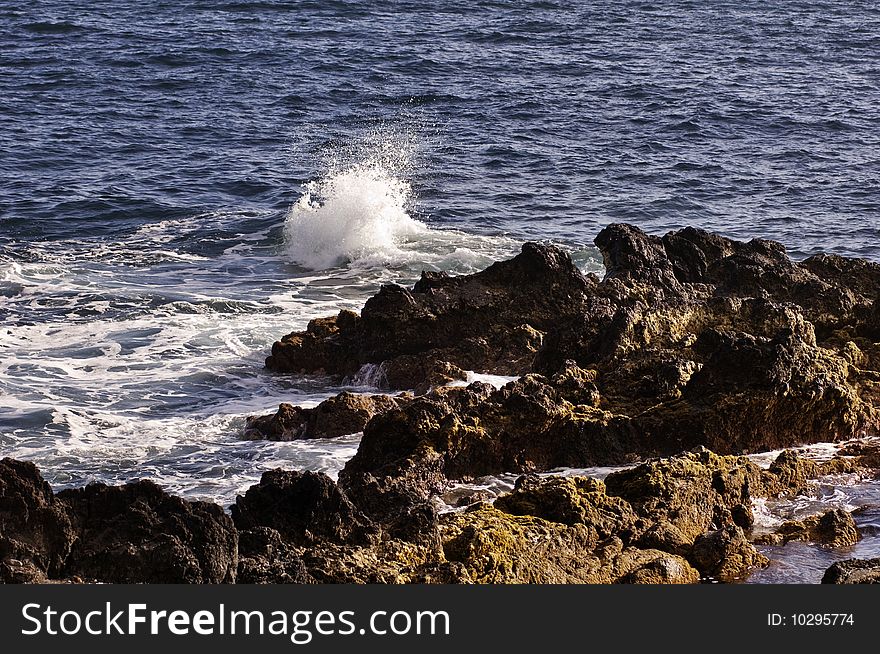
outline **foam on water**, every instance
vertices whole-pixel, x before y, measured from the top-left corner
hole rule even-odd
[[[116,483],[146,476],[182,495],[228,503],[269,467],[322,470],[334,476],[356,450],[359,434],[331,440],[288,443],[242,441],[245,416],[275,411],[280,402],[311,406],[341,390],[322,378],[291,378],[266,372],[262,364],[274,340],[291,331],[303,329],[310,319],[360,307],[384,283],[413,284],[423,269],[467,274],[519,251],[516,239],[433,229],[408,215],[411,193],[405,180],[406,143],[396,135],[366,149],[370,156],[338,165],[309,186],[284,223],[278,212],[230,209],[154,220],[117,235],[73,235],[52,241],[34,241],[0,251],[0,312],[5,322],[0,334],[0,443],[3,455],[34,460],[55,487],[76,486],[92,481]],[[311,233],[314,272],[290,263],[291,233]],[[354,382],[357,391],[376,391],[368,379]],[[343,255],[348,266],[333,267]]]
[[[515,381],[520,378],[517,376],[496,375],[492,374],[478,373],[471,371],[466,371],[467,375],[467,379],[450,383],[449,386],[458,387],[466,386],[475,382],[480,382],[488,384],[498,389],[511,382]]]
[[[365,264],[398,261],[405,257],[404,247],[427,233],[427,226],[411,217],[406,209],[411,191],[407,183],[394,177],[380,165],[358,165],[307,184],[304,193],[290,211],[285,228],[288,245],[288,254],[294,262],[312,270],[321,270],[353,262]]]

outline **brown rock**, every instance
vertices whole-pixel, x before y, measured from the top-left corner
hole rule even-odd
[[[276,441],[286,441],[317,438],[331,438],[360,432],[373,416],[396,407],[406,399],[379,395],[372,396],[343,392],[322,402],[313,408],[303,408],[285,403],[280,404],[278,411],[273,415],[248,417],[244,437],[251,439],[264,439]]]
[[[270,369],[286,372],[320,372],[341,376],[352,376],[365,364],[378,365],[402,356],[421,356],[478,371],[520,375],[529,369],[544,332],[566,315],[573,315],[582,309],[583,299],[592,282],[584,278],[565,253],[554,247],[529,243],[524,245],[521,254],[509,261],[496,263],[480,273],[461,277],[452,277],[436,273],[424,273],[421,280],[410,290],[394,285],[383,286],[379,293],[367,301],[360,315],[342,311],[337,317],[311,322],[306,331],[290,334],[274,344],[266,364]],[[401,375],[400,387],[411,388],[422,385],[408,372]],[[394,369],[414,366],[397,361],[390,370],[389,385],[396,381]]]
[[[880,584],[880,558],[866,560],[851,559],[834,563],[825,573],[822,579],[821,584]]]

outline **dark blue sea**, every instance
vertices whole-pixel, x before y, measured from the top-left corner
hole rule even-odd
[[[177,493],[228,503],[269,467],[309,468],[336,473],[357,448],[359,435],[324,441],[258,443],[241,440],[244,416],[273,410],[282,401],[311,405],[338,391],[321,380],[292,380],[266,374],[261,364],[273,340],[316,317],[359,306],[383,282],[411,283],[423,269],[468,273],[516,252],[524,240],[549,240],[569,250],[583,270],[603,270],[592,239],[606,223],[626,221],[655,234],[693,224],[737,238],[777,238],[796,259],[824,251],[880,260],[880,6],[874,2],[634,2],[379,2],[328,0],[309,2],[0,1],[0,455],[35,460],[54,487],[151,477]],[[757,581],[815,580],[832,559],[854,554],[790,546]],[[814,501],[844,507],[880,496],[876,487],[840,482],[822,497],[778,507],[755,507],[767,523],[804,510]],[[863,540],[855,554],[880,554],[877,537]],[[862,525],[880,533],[877,515]]]

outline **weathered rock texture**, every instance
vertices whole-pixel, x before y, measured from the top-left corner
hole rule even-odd
[[[880,558],[866,560],[852,559],[835,563],[827,569],[820,583],[827,584],[880,584]]]
[[[434,478],[461,478],[497,472],[625,463],[656,456],[667,456],[701,445],[722,454],[754,452],[813,442],[842,440],[876,433],[880,420],[880,347],[876,346],[880,264],[824,255],[793,263],[780,244],[757,239],[744,244],[689,227],[659,239],[628,225],[610,225],[595,239],[607,265],[605,279],[582,275],[563,251],[551,246],[527,244],[520,255],[477,274],[460,277],[426,274],[411,290],[387,286],[367,302],[360,316],[351,312],[313,322],[306,332],[291,334],[275,344],[267,365],[274,370],[352,376],[363,366],[394,367],[399,359],[415,357],[431,369],[447,365],[487,372],[525,375],[498,392],[474,386],[457,398],[436,390],[406,405],[380,410],[365,427],[364,444],[349,471],[396,474],[419,458]],[[403,386],[432,386],[417,374]]]
[[[737,581],[768,562],[750,541],[753,498],[810,492],[814,475],[863,470],[863,460],[851,455],[819,464],[784,451],[767,471],[742,456],[720,456],[702,448],[682,455],[655,460],[609,475],[604,481],[582,477],[522,475],[511,492],[496,499],[494,505],[478,501],[463,511],[438,515],[426,501],[435,480],[424,466],[402,466],[398,474],[377,476],[348,472],[337,485],[319,474],[270,472],[238,502],[234,512],[249,552],[242,551],[241,578],[268,581],[371,583],[692,583],[702,579]],[[284,500],[263,502],[245,523],[237,512],[259,495],[279,497],[277,488],[267,494],[266,487],[300,488],[306,479],[321,492],[285,491]],[[460,401],[460,391],[447,391],[450,403]],[[333,512],[344,518],[341,522],[325,520]],[[845,528],[827,530],[845,534]]]
[[[353,475],[338,483],[321,473],[272,470],[235,501],[231,518],[213,503],[181,501],[146,480],[115,487],[98,484],[53,494],[32,464],[8,460],[0,461],[0,568],[5,582],[76,581],[210,583],[693,583],[703,579],[737,581],[768,562],[749,540],[752,498],[810,492],[812,474],[863,471],[874,455],[873,448],[846,447],[849,455],[818,464],[784,451],[767,471],[742,456],[720,456],[702,448],[674,457],[653,460],[609,475],[604,481],[583,477],[522,475],[511,492],[490,503],[478,501],[464,511],[440,514],[427,494],[425,480],[413,468],[396,477]],[[847,544],[852,518],[844,512],[834,512],[799,524],[815,538],[836,545]]]
[[[237,556],[238,535],[231,520],[218,505],[205,502],[188,502],[168,494],[151,481],[140,481],[120,486],[92,484],[84,488],[62,491],[56,496],[67,506],[77,533],[77,538],[62,570],[65,576],[119,583],[226,583],[235,581],[238,563]]]
[[[317,438],[331,438],[360,432],[373,416],[405,403],[406,397],[393,398],[385,395],[364,395],[345,392],[322,402],[313,408],[303,408],[282,402],[276,414],[247,418],[245,437],[251,439],[264,439],[276,441],[286,441]]]
[[[0,582],[43,582],[49,580],[92,580],[121,583],[218,583],[235,581],[238,565],[238,534],[231,520],[218,505],[202,502],[188,502],[170,495],[151,482],[143,481],[116,487],[95,484],[55,495],[32,463],[3,459],[0,463]]]

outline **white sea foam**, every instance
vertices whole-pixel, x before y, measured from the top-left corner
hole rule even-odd
[[[409,184],[395,177],[379,164],[367,163],[344,170],[307,184],[303,194],[291,210],[286,223],[287,253],[293,261],[309,269],[322,270],[353,262],[396,262],[406,257],[403,251],[406,244],[425,235],[428,230],[427,226],[411,217],[406,208],[412,197]]]
[[[478,270],[501,258],[506,258],[516,253],[520,242],[503,236],[471,234],[429,225],[417,216],[418,201],[410,182],[411,175],[418,167],[418,157],[421,147],[420,136],[397,128],[385,126],[353,138],[325,157],[322,174],[304,185],[301,195],[288,213],[285,224],[285,255],[288,260],[307,269],[319,271],[348,267],[359,272],[392,269],[406,276],[419,273],[422,269],[466,273]]]
[[[466,371],[467,379],[455,381],[448,385],[455,387],[463,387],[475,382],[480,382],[488,384],[498,389],[509,383],[518,380],[519,376],[509,376],[479,373],[472,371]]]
[[[430,227],[410,214],[414,202],[410,185],[397,174],[380,163],[367,161],[326,175],[305,185],[302,195],[290,210],[285,223],[285,255],[291,262],[314,271],[337,269],[345,266],[361,272],[395,269],[398,278],[419,273],[422,269],[466,273],[482,269],[496,260],[514,255],[520,243],[504,236],[488,236]]]

